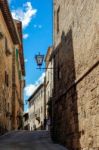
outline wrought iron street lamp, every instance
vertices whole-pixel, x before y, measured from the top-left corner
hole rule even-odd
[[[38,55],[35,55],[35,59],[37,64],[39,67],[40,70],[43,63],[44,57],[45,56],[39,53]]]
[[[46,68],[41,68],[42,65],[44,60],[44,55],[43,55],[39,53],[38,55],[35,55],[35,59],[38,67],[39,66],[40,67],[36,69],[56,69],[52,67],[53,68],[48,68],[44,67]]]
[[[57,69],[58,70],[60,68],[56,67],[58,68],[50,67],[52,68],[48,68],[44,67],[46,68],[41,68],[41,67],[43,64],[44,59],[44,55],[40,54],[40,53],[39,51],[38,55],[35,55],[35,59],[38,67],[39,66],[40,67],[36,69]]]

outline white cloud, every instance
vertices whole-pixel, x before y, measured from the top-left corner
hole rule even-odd
[[[10,4],[12,0],[8,0],[9,5]]]
[[[45,72],[43,73],[42,74],[40,77],[36,82],[37,85],[39,85],[44,82]]]
[[[29,112],[29,108],[27,108],[24,113],[24,114]]]
[[[41,29],[42,27],[42,25],[39,25],[38,28]]]
[[[34,91],[35,91],[36,87],[35,85],[31,84],[26,87],[25,88],[25,94],[27,97],[31,96]]]
[[[40,29],[42,28],[42,25],[33,24],[35,25],[32,27]]]
[[[22,21],[23,27],[24,28],[26,28],[28,26],[32,19],[32,17],[36,15],[37,11],[37,9],[34,9],[32,6],[31,2],[26,2],[25,5],[24,3],[22,8],[15,9],[17,10],[12,10],[12,14],[13,18],[18,20]]]
[[[34,27],[35,28],[38,26],[35,24]]]
[[[44,82],[45,73],[42,73],[42,74],[38,80],[33,84],[31,84],[26,87],[25,88],[25,94],[27,97],[31,96],[36,89],[37,89],[40,84]]]
[[[25,59],[24,62],[27,63],[28,61],[28,59]]]
[[[23,38],[26,39],[30,36],[27,34],[23,34]]]

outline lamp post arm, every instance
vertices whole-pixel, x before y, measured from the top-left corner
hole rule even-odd
[[[54,69],[52,70],[57,69],[59,68],[48,68],[44,67],[46,68],[35,68],[38,69],[45,70],[50,69]]]

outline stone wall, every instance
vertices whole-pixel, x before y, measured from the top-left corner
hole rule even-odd
[[[22,72],[21,69],[19,57],[18,58],[18,63],[17,65],[16,58],[16,51],[15,46],[13,42],[9,32],[8,27],[4,19],[4,17],[1,11],[0,12],[0,32],[2,32],[3,36],[1,40],[0,38],[0,126],[2,129],[3,130],[8,131],[6,130],[17,129],[20,125],[20,112],[22,115],[23,110],[22,95],[23,89],[23,85],[21,88],[20,84],[21,86],[22,73],[20,74],[20,78],[19,80],[19,69],[21,71]],[[22,117],[21,115],[21,119],[22,121]]]
[[[0,12],[0,30],[2,33],[4,38],[0,39],[0,128],[2,133],[8,130],[11,130],[11,120],[10,116],[12,112],[12,102],[11,104],[12,100],[12,55],[9,53],[8,55],[8,51],[12,52],[13,50],[13,45],[12,40],[8,31],[8,29],[6,25],[3,17],[2,12]],[[6,78],[8,75],[8,83],[7,85],[7,80]],[[7,46],[6,43],[6,39],[7,41]]]
[[[50,100],[50,97],[52,97],[53,87],[53,60],[50,60],[50,57],[52,53],[53,48],[52,47],[48,48],[48,49],[45,62],[46,62],[46,68],[47,68],[45,73],[45,77],[46,77],[45,81],[46,85],[45,83],[46,87],[46,93],[45,91],[46,95],[46,106],[45,104],[46,110],[46,118],[47,120],[51,118],[49,118],[48,108],[48,104]]]
[[[88,0],[90,1],[84,0],[54,0],[54,44],[55,48],[54,53],[54,68],[58,68],[54,70],[54,83],[53,106],[53,139],[65,145],[69,149],[99,149],[99,117],[99,75],[99,10],[99,2],[96,0]],[[57,33],[57,13],[59,11],[59,30]]]
[[[12,79],[13,83],[12,100],[12,111],[13,113],[12,126],[13,129],[18,129],[22,128],[22,121],[23,105],[22,101],[23,99],[21,91],[22,93],[23,91],[23,87],[21,87],[21,82],[22,78],[21,69],[19,55],[19,51],[18,46],[15,46],[13,50],[13,62],[12,67],[13,75]]]

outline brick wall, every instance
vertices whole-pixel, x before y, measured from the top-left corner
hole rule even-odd
[[[91,1],[83,0],[54,0],[54,44],[55,48],[54,53],[54,67],[58,69],[54,69],[54,83],[53,106],[53,131],[54,139],[59,142],[63,144],[70,149],[89,149],[93,148],[95,149],[99,148],[99,117],[99,76],[99,24],[99,2],[96,0],[89,0]],[[59,16],[59,30],[57,33],[57,16]]]

